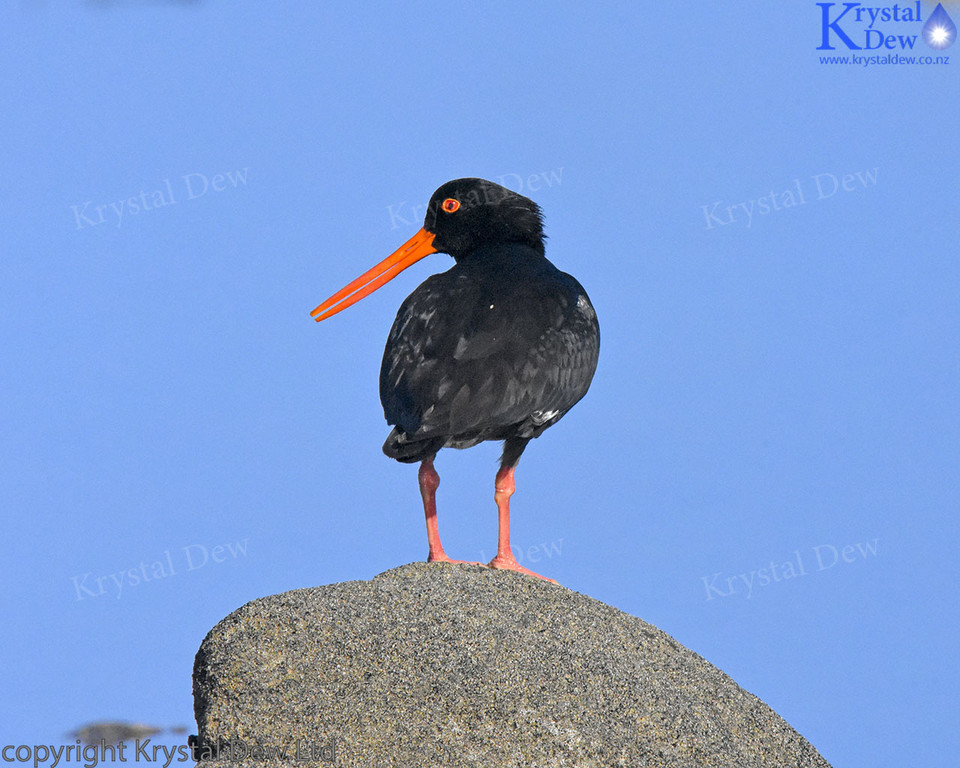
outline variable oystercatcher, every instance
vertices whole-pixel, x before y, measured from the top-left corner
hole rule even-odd
[[[487,566],[539,576],[516,562],[509,541],[509,500],[515,489],[514,470],[528,442],[561,419],[588,391],[599,357],[599,324],[589,298],[577,279],[557,269],[545,256],[542,214],[538,204],[504,187],[482,179],[466,177],[443,184],[430,198],[423,227],[396,252],[329,298],[311,313],[319,323],[368,295],[424,256],[438,252],[450,254],[456,262],[448,271],[428,278],[402,303],[388,337],[380,370],[380,396],[387,422],[394,426],[383,447],[384,454],[401,462],[420,462],[418,477],[426,518],[430,561],[451,561],[442,548],[437,526],[435,496],[440,480],[433,464],[436,453],[443,447],[466,448],[487,440],[504,440],[503,453],[494,485],[499,516],[498,553]]]

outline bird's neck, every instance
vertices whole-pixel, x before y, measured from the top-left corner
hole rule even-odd
[[[545,261],[545,250],[542,242],[535,246],[528,243],[513,242],[485,245],[480,245],[468,251],[454,256],[457,263],[464,266],[483,265],[485,269],[490,269],[496,265],[515,265],[523,263],[535,263]]]

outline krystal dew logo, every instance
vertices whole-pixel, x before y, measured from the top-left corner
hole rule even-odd
[[[936,50],[944,50],[953,44],[957,35],[956,26],[942,4],[938,4],[926,21],[922,16],[920,0],[910,3],[885,6],[867,6],[860,2],[826,2],[816,3],[821,12],[821,42],[817,49],[831,51],[844,48],[854,51],[909,51],[914,49],[918,39],[921,35],[927,46]]]
[[[937,50],[942,50],[951,46],[957,37],[957,29],[948,13],[944,9],[942,4],[938,4],[923,27],[922,32],[924,39],[928,46]]]

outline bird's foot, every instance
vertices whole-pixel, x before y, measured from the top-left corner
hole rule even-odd
[[[507,556],[497,555],[486,566],[490,568],[515,571],[530,576],[536,577],[555,584],[559,583],[555,580],[544,576],[530,570],[520,565],[512,556],[508,557]]]

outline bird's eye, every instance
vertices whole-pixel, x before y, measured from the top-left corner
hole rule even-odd
[[[457,211],[461,205],[459,201],[452,198],[448,198],[442,202],[441,206],[444,211],[448,213],[452,213]]]

